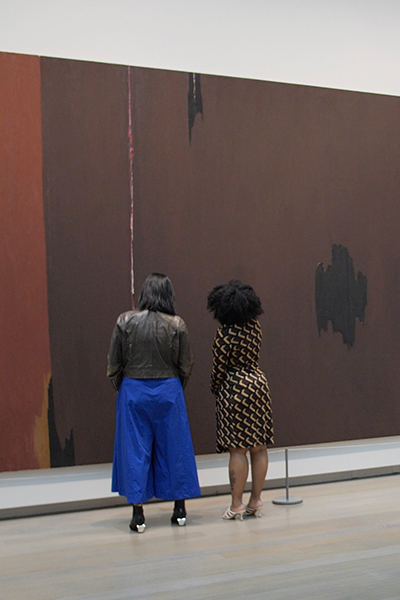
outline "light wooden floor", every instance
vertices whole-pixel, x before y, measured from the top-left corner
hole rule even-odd
[[[272,505],[272,498],[283,495],[283,491],[264,491],[264,513],[261,519],[249,519],[243,522],[226,522],[219,518],[229,501],[225,495],[188,501],[189,521],[184,529],[169,525],[172,503],[151,504],[146,507],[147,531],[141,535],[128,532],[131,509],[127,507],[4,521],[0,522],[0,600],[116,600],[129,599],[198,600],[202,599],[323,600],[379,600],[400,599],[400,475],[293,488],[292,495],[304,497],[304,504],[288,507]]]

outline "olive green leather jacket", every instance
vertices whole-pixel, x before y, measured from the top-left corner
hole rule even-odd
[[[182,318],[164,313],[145,310],[141,311],[133,310],[121,314],[118,319],[113,331],[108,358],[107,376],[112,380],[114,387],[118,390],[124,376],[136,379],[154,379],[179,377],[184,387],[187,383],[193,366],[193,357],[190,346],[187,328]]]

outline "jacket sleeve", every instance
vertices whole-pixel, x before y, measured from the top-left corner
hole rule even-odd
[[[111,380],[116,391],[118,391],[123,378],[123,367],[122,344],[122,332],[118,320],[115,326],[112,334],[108,357],[107,377]]]
[[[181,318],[179,329],[179,346],[178,365],[178,369],[179,377],[181,381],[183,387],[185,387],[188,381],[193,367],[194,361],[193,356],[190,345],[189,336],[188,330],[183,320]]]
[[[216,331],[213,346],[213,365],[210,386],[211,391],[214,395],[218,395],[219,390],[227,375],[227,371],[230,349],[229,343],[221,328]]]

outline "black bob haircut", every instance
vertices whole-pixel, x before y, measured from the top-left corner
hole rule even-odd
[[[138,301],[138,306],[139,310],[147,310],[155,312],[163,312],[171,315],[175,315],[175,295],[171,280],[165,275],[158,273],[151,273],[146,279],[143,285]]]
[[[207,297],[207,308],[222,325],[243,325],[263,313],[260,300],[251,286],[244,284],[237,280],[230,280],[227,284],[214,287]]]

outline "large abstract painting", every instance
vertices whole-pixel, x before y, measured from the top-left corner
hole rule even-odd
[[[261,318],[264,336],[261,364],[271,382],[276,444],[282,446],[396,435],[400,433],[400,369],[400,319],[397,308],[400,291],[400,98],[259,81],[0,53],[0,95],[1,315],[0,470],[12,470],[106,462],[112,459],[115,396],[104,374],[110,333],[119,313],[130,308],[144,278],[152,271],[167,272],[175,286],[178,313],[187,321],[196,361],[186,398],[196,453],[215,452],[214,402],[210,393],[211,347],[216,324],[206,310],[206,295],[214,285],[236,278],[252,284],[260,296],[265,311]]]

